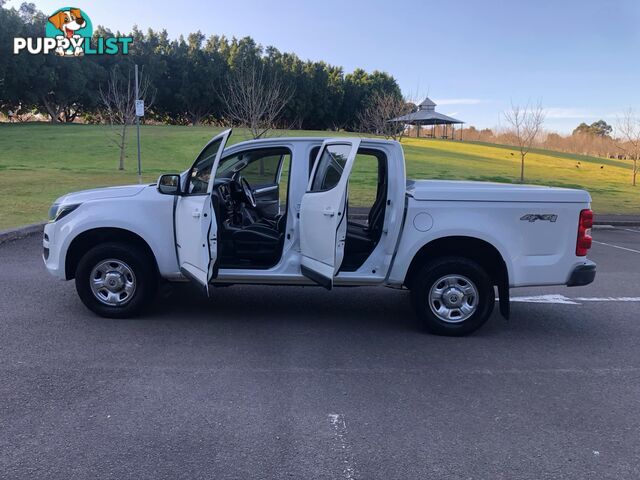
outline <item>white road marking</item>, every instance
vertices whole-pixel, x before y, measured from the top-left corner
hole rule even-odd
[[[515,297],[511,297],[511,302],[537,303],[564,304],[570,304],[574,305],[579,304],[562,295],[556,294],[550,294],[548,295],[531,296]]]
[[[603,242],[601,242],[593,240],[593,243],[608,246],[615,248],[640,254],[640,250],[631,249],[629,248],[616,245]]]
[[[627,231],[636,233],[640,233],[640,230],[626,228],[622,228],[622,230],[626,230]]]
[[[355,479],[355,467],[349,443],[348,444],[346,422],[343,414],[327,414],[334,431],[334,435],[337,446],[341,453],[342,461],[342,468],[343,478],[350,480]]]
[[[609,301],[620,302],[640,302],[640,297],[577,297],[573,299],[577,301],[590,302],[605,302]]]
[[[580,302],[640,302],[640,297],[577,297],[571,298],[558,294],[547,294],[549,295],[529,296],[518,296],[510,297],[511,302],[530,303],[558,304],[571,305],[580,305]],[[495,301],[499,301],[498,297]]]

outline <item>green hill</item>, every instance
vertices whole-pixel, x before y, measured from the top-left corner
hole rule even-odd
[[[136,183],[136,159],[135,128],[130,128],[126,171],[117,171],[118,151],[113,142],[113,132],[109,126],[98,125],[1,124],[0,132],[0,229],[44,220],[49,206],[55,198],[70,191],[100,186]],[[572,155],[546,151],[534,151],[528,155],[525,173],[528,183],[584,188],[592,192],[593,208],[600,213],[640,213],[640,188],[630,186],[631,171],[629,162]],[[508,147],[474,143],[412,138],[403,140],[408,176],[413,178],[466,179],[486,181],[515,182],[519,174],[519,157],[517,151]],[[153,182],[160,173],[186,170],[203,145],[220,129],[208,127],[142,126],[143,180]],[[293,131],[276,134],[326,136],[335,134],[330,132]],[[248,139],[246,130],[235,130],[232,142]]]

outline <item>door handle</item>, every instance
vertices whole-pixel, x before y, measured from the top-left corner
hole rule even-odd
[[[192,213],[193,218],[200,218],[201,214],[201,212],[200,211],[196,209]]]
[[[326,208],[323,213],[323,214],[327,216],[332,217],[335,215],[335,211],[334,210],[330,208]]]

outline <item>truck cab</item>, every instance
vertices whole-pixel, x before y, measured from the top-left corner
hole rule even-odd
[[[162,176],[159,181],[159,192],[176,196],[175,214],[177,257],[180,273],[205,288],[214,283],[253,283],[318,284],[330,289],[334,285],[368,285],[384,282],[396,247],[404,206],[404,182],[388,182],[389,177],[404,179],[404,164],[401,147],[390,142],[346,138],[330,139],[289,138],[260,140],[232,145],[217,159],[210,153],[226,133],[210,142],[187,173],[179,176]],[[356,201],[346,198],[358,188]],[[358,180],[368,185],[358,187]]]

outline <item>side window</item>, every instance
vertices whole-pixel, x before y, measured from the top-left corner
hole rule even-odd
[[[342,175],[349,154],[351,150],[351,146],[347,144],[332,144],[325,147],[318,162],[314,177],[311,185],[310,192],[326,191],[335,187],[338,183]]]
[[[349,220],[356,223],[367,225],[367,219],[376,200],[381,196],[386,198],[386,168],[387,162],[386,155],[381,151],[372,149],[360,148],[357,153],[351,173],[348,180],[349,204]],[[310,151],[309,162],[309,175],[311,175],[320,147],[315,147]]]
[[[285,208],[288,200],[288,190],[290,174],[291,164],[291,156],[292,155],[288,154],[284,157],[284,161],[280,171],[280,175],[278,181],[278,195],[280,203],[281,209]]]
[[[386,196],[386,184],[384,172],[386,163],[384,153],[376,151],[360,149],[357,154],[354,163],[348,182],[349,202],[349,220],[356,223],[367,224],[367,219],[373,206],[380,195]]]
[[[267,153],[267,155],[255,157],[251,161],[241,172],[242,176],[247,180],[252,187],[257,188],[264,186],[277,184],[277,177],[280,165],[284,155],[281,153]]]
[[[321,148],[320,146],[312,147],[309,158],[309,162],[308,177],[310,178],[313,171],[314,164],[317,157],[320,149]]]
[[[229,178],[238,172],[254,189],[266,186],[273,186],[279,184],[279,175],[281,175],[281,164],[290,162],[291,153],[288,148],[276,147],[278,148],[261,149],[244,151],[222,159],[220,161],[216,175],[217,178]]]
[[[218,139],[205,147],[187,175],[186,193],[195,195],[207,193],[208,185],[211,174],[211,170],[222,141],[222,139]]]

